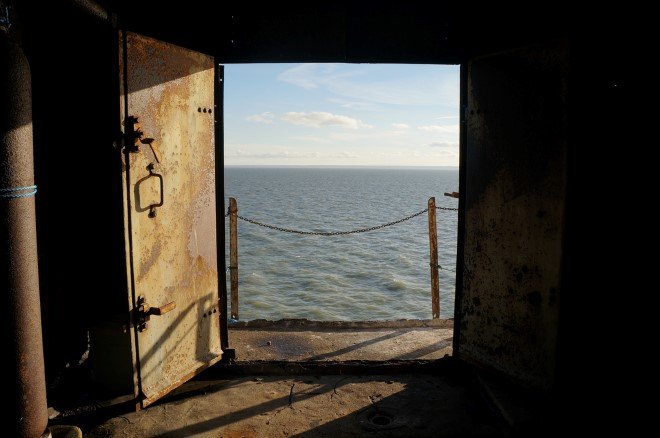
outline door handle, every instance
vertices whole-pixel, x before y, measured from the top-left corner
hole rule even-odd
[[[155,315],[160,316],[165,314],[176,308],[176,304],[174,301],[160,307],[150,307],[149,310],[149,314],[151,315]]]
[[[160,307],[152,307],[147,303],[145,298],[141,296],[138,299],[138,305],[136,311],[136,322],[138,331],[141,332],[147,330],[148,326],[147,322],[149,321],[151,316],[161,316],[171,311],[176,308],[176,304],[174,301],[166,304]]]
[[[150,163],[147,168],[149,172],[149,177],[155,177],[159,179],[160,195],[160,201],[157,203],[151,204],[146,207],[149,211],[148,216],[150,218],[156,218],[156,208],[161,207],[164,203],[164,181],[162,175],[154,172],[155,165],[152,163]]]

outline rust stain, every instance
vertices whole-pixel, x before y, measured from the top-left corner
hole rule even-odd
[[[146,166],[158,161],[158,173],[162,174],[164,185],[164,205],[158,208],[156,218],[149,218],[146,211],[132,210],[133,256],[137,273],[135,283],[136,295],[147,296],[149,303],[156,307],[175,301],[178,307],[165,315],[150,318],[149,329],[138,335],[142,389],[145,399],[142,404],[146,406],[221,358],[218,313],[212,313],[218,301],[217,267],[215,229],[215,187],[214,162],[208,158],[214,156],[214,133],[213,118],[210,114],[197,111],[198,107],[213,107],[213,58],[128,32],[128,113],[140,115],[140,124],[145,137],[152,138],[158,149],[159,156],[147,145],[141,145],[140,152],[130,155],[132,184],[149,174]]]
[[[142,258],[140,262],[139,273],[138,278],[143,278],[155,264],[161,254],[162,246],[160,241],[156,241],[151,249],[147,249],[143,255],[142,253]]]
[[[192,378],[220,360],[222,359],[222,356],[218,356],[208,361],[208,363],[193,370],[193,371],[186,374],[182,376],[177,380],[173,383],[161,390],[147,398],[143,399],[141,404],[143,408],[145,408],[159,399],[171,391]]]

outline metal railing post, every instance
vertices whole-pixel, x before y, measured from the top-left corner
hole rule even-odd
[[[231,300],[231,310],[230,314],[232,319],[238,320],[239,316],[238,307],[239,304],[238,299],[238,244],[237,221],[238,211],[236,198],[229,198],[230,236],[230,278]]]
[[[431,197],[428,201],[428,219],[429,233],[430,255],[431,292],[432,300],[432,318],[435,319],[439,318],[440,311],[439,292],[438,258],[437,241],[436,212],[435,198]]]

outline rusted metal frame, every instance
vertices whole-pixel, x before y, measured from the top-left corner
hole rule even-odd
[[[236,199],[232,197],[230,200],[229,212],[230,224],[230,267],[231,295],[231,319],[239,320],[238,284],[238,236],[237,231],[238,211]]]
[[[127,231],[126,235],[128,248],[127,254],[127,258],[129,266],[129,284],[131,296],[131,325],[133,328],[133,340],[134,356],[133,360],[135,375],[134,373],[136,403],[135,406],[136,410],[143,408],[140,402],[141,395],[140,394],[142,385],[141,381],[140,364],[139,357],[140,357],[138,337],[139,335],[137,328],[139,324],[138,319],[138,315],[136,311],[138,298],[135,289],[135,281],[133,253],[132,221],[131,214],[130,166],[131,152],[128,147],[124,147],[122,152],[124,155],[125,169],[126,201],[126,209],[125,216]],[[120,90],[124,103],[123,121],[129,120],[128,96],[128,56],[127,33],[125,29],[120,29],[121,37],[122,51],[121,56],[122,64],[123,90]]]
[[[457,358],[460,358],[460,337],[462,317],[463,283],[464,261],[465,223],[466,207],[465,199],[466,195],[467,155],[467,115],[468,103],[467,99],[468,83],[468,64],[465,62],[460,65],[460,75],[459,130],[459,187],[458,210],[456,274],[455,279],[454,320],[452,355]]]
[[[432,300],[432,319],[438,319],[440,313],[439,290],[438,256],[437,241],[436,207],[435,197],[431,197],[428,201],[428,217],[429,237],[430,259],[431,292]]]
[[[37,247],[34,175],[34,150],[32,120],[31,74],[27,59],[15,35],[10,34],[8,26],[0,28],[0,98],[0,190],[0,228],[0,305],[3,328],[1,334],[3,353],[7,355],[8,373],[3,375],[10,386],[3,391],[3,399],[6,403],[1,416],[4,436],[25,437],[39,437],[45,432],[48,422],[41,317]]]
[[[229,348],[228,327],[228,308],[226,264],[225,229],[224,176],[224,66],[219,65],[214,59],[215,78],[214,85],[214,124],[216,145],[215,149],[216,197],[216,226],[217,252],[219,272],[219,280],[220,334],[221,347],[224,358]],[[222,181],[222,186],[217,182]]]

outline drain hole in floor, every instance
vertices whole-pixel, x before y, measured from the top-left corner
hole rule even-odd
[[[378,412],[370,416],[369,421],[373,424],[377,426],[386,426],[391,424],[392,422],[392,418],[388,415],[384,413]]]

